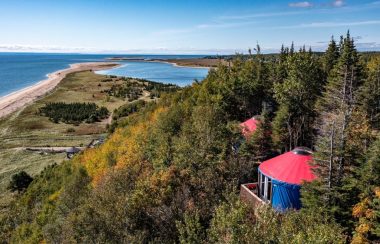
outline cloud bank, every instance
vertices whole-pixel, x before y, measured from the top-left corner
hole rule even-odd
[[[303,1],[305,2],[295,2],[287,4],[290,6],[288,7],[304,8],[308,8],[313,6],[313,4],[307,1]]]

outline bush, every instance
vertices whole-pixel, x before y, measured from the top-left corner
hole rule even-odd
[[[16,191],[20,192],[26,189],[33,180],[33,178],[28,174],[24,171],[22,171],[13,175],[9,185],[8,188],[10,190],[13,192]]]
[[[121,117],[125,117],[133,113],[140,111],[146,104],[146,102],[142,100],[138,100],[138,101],[124,105],[120,107],[116,110],[114,111],[113,118],[115,120]]]

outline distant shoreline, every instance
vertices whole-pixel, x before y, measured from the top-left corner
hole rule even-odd
[[[197,58],[175,59],[163,59],[159,58],[153,59],[138,58],[120,57],[113,57],[111,58],[107,58],[108,61],[122,61],[149,62],[153,62],[166,63],[171,64],[177,67],[181,67],[202,68],[210,68],[217,67],[219,63],[220,62],[224,63],[226,61],[217,59]]]
[[[115,63],[109,62],[92,62],[90,63],[80,63],[70,64],[70,67],[66,69],[56,71],[47,75],[48,78],[37,83],[33,85],[11,93],[0,98],[0,118],[2,118],[29,104],[42,97],[55,88],[67,75],[71,73],[89,70],[95,71],[113,68],[120,65]]]

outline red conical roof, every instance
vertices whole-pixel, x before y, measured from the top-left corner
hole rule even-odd
[[[273,179],[291,184],[296,184],[298,185],[302,183],[302,181],[311,181],[316,178],[311,169],[312,168],[309,163],[312,159],[312,157],[310,149],[302,148],[297,148],[292,151],[283,154],[276,157],[263,162],[259,167],[260,171],[265,175]]]
[[[257,128],[257,126],[259,121],[253,117],[240,124],[240,125],[242,128],[242,134],[247,137],[248,136],[250,136]]]

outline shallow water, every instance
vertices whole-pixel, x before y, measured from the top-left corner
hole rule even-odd
[[[67,68],[73,63],[89,62],[104,61],[108,58],[116,56],[151,59],[156,58],[189,58],[202,57],[195,55],[114,55],[110,54],[106,55],[76,54],[18,53],[0,53],[0,97],[35,84],[40,81],[46,79],[46,75],[55,71]],[[169,82],[183,86],[189,84],[195,79],[203,79],[207,74],[207,69],[188,68],[176,67],[170,64],[162,63],[120,61],[124,65],[117,69],[110,70],[103,72],[115,75],[122,75],[139,78],[151,79],[160,82]]]
[[[193,83],[195,79],[200,80],[204,79],[208,72],[208,68],[202,68],[182,67],[178,66],[168,63],[155,62],[133,61],[123,61],[121,67],[115,68],[114,69],[97,71],[96,73],[109,75],[113,75],[131,77],[145,79],[165,83],[170,83],[175,84],[181,86],[185,86]]]

